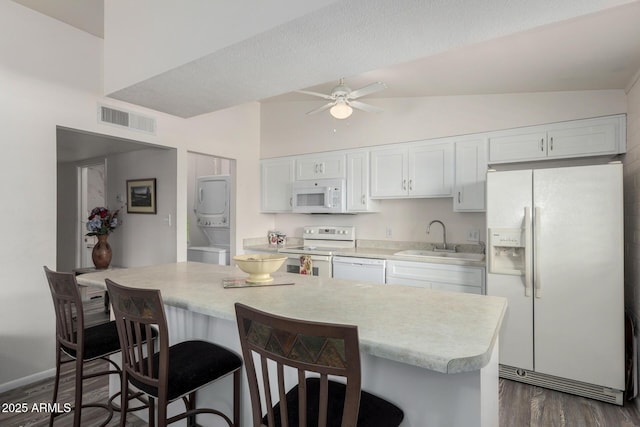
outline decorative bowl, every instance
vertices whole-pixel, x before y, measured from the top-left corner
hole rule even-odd
[[[275,254],[245,254],[234,256],[233,259],[239,268],[244,272],[249,274],[249,277],[245,281],[249,283],[263,283],[272,281],[273,279],[270,274],[276,271],[280,268],[287,258],[287,255]]]

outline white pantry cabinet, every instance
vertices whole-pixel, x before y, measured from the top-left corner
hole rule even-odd
[[[325,155],[315,154],[308,156],[301,156],[297,157],[295,162],[296,168],[295,179],[298,180],[325,179],[332,178],[345,178],[345,154],[329,154]]]
[[[484,267],[454,265],[424,262],[393,260],[387,260],[386,283],[390,285],[402,285],[447,291],[477,294],[485,294],[484,280],[485,276],[485,271]]]
[[[266,213],[291,212],[292,208],[292,185],[294,178],[294,159],[289,157],[261,160],[261,211]]]
[[[486,136],[480,136],[465,140],[455,140],[455,179],[453,199],[453,209],[457,212],[478,212],[485,211],[485,195],[487,164],[487,149]]]
[[[399,144],[395,147],[372,149],[370,154],[371,158],[371,197],[376,198],[431,197],[448,197],[452,196],[453,170],[453,145],[449,142],[420,142],[416,143]]]
[[[533,126],[494,132],[489,135],[489,163],[492,164],[590,156],[611,155],[626,152],[626,115],[617,115],[606,117],[571,121],[546,125]]]
[[[376,212],[378,203],[370,198],[369,193],[369,154],[368,150],[360,150],[360,151],[348,153],[346,156],[347,168],[346,166],[347,177],[346,181],[347,193],[347,211],[352,213],[365,212]]]

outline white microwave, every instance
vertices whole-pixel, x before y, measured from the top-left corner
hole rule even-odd
[[[323,180],[314,180],[296,181],[293,183],[292,206],[292,211],[296,213],[346,213],[345,179],[325,179]]]

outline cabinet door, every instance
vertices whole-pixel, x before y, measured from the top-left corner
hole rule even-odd
[[[595,119],[583,121],[570,128],[548,131],[548,158],[565,157],[573,157],[597,155],[612,154],[617,152],[617,142],[616,135],[617,123],[610,120]]]
[[[486,151],[486,140],[482,138],[465,141],[459,141],[455,143],[455,174],[454,211],[485,211],[485,190],[487,166]]]
[[[378,198],[382,198],[403,197],[408,195],[407,149],[403,148],[390,148],[392,149],[371,150],[371,197]]]
[[[300,158],[296,159],[296,180],[320,179],[329,178],[345,178],[345,155],[335,155],[333,156],[316,156]]]
[[[489,153],[490,163],[495,163],[534,160],[544,159],[547,155],[547,147],[546,142],[547,135],[546,131],[525,133],[509,132],[503,135],[489,137]]]
[[[290,212],[292,208],[291,203],[294,161],[291,159],[276,159],[272,160],[264,160],[261,164],[261,212]]]
[[[352,212],[363,212],[372,211],[374,207],[369,195],[369,158],[367,152],[364,151],[360,152],[347,154],[347,177],[346,181],[347,189],[347,211]]]
[[[408,156],[409,170],[408,191],[410,196],[417,197],[444,197],[452,195],[453,170],[453,147],[451,143],[440,143],[436,144],[427,144],[418,146],[410,147]]]

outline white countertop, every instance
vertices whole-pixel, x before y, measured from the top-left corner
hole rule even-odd
[[[394,286],[280,273],[273,275],[282,278],[292,278],[295,284],[281,286],[223,289],[222,278],[248,276],[236,267],[189,262],[162,265],[112,270],[81,275],[77,277],[79,284],[104,287],[104,279],[108,278],[126,286],[160,289],[165,303],[218,318],[235,321],[234,302],[240,302],[270,312],[290,317],[327,322],[354,324],[358,326],[361,350],[376,356],[444,373],[455,373],[479,370],[487,364],[498,336],[500,327],[506,308],[506,298],[448,292],[402,286]]]

